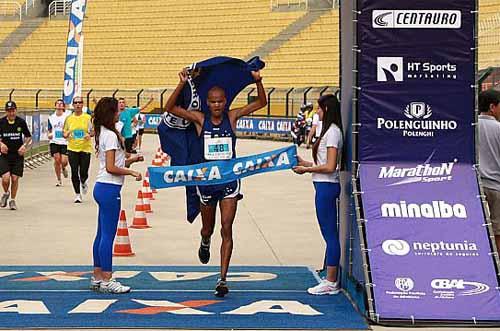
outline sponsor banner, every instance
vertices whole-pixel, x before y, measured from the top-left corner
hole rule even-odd
[[[296,145],[275,150],[270,152],[227,160],[210,162],[184,166],[160,167],[149,167],[148,169],[150,176],[151,187],[156,189],[181,186],[216,185],[230,182],[253,175],[267,172],[291,169],[293,167],[297,165],[297,154]]]
[[[500,297],[497,289],[498,284],[492,259],[490,255],[491,250],[488,236],[484,226],[485,221],[480,200],[475,170],[470,164],[459,163],[456,159],[440,162],[425,160],[420,163],[363,163],[360,169],[363,208],[364,212],[367,244],[373,282],[376,312],[383,318],[409,318],[413,315],[417,319],[498,320],[500,315]]]
[[[72,0],[70,16],[69,17],[69,25],[64,73],[64,93],[63,98],[66,104],[71,105],[73,97],[81,94],[81,79],[82,81],[81,69],[83,58],[83,35],[82,30],[86,7],[86,0]]]
[[[50,115],[48,114],[40,114],[40,141],[49,141],[48,136],[48,120]]]
[[[390,161],[394,160],[405,161],[414,161],[420,157],[434,154],[433,160],[446,161],[456,157],[461,162],[473,162],[474,148],[474,127],[470,124],[474,121],[472,89],[468,88],[460,91],[449,90],[446,98],[441,97],[440,91],[420,90],[410,90],[402,95],[399,90],[385,90],[381,88],[363,92],[362,99],[367,102],[361,102],[359,106],[359,118],[362,124],[360,131],[359,158],[364,161]],[[467,104],[471,107],[462,106]]]
[[[247,117],[245,118],[241,118],[237,123],[237,131],[240,132],[262,133],[283,134],[290,134],[292,123],[293,125],[293,119],[274,118],[269,118]],[[161,115],[157,114],[146,114],[146,118],[145,129],[156,129],[158,125],[161,121]]]

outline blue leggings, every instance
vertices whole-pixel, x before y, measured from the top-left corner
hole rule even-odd
[[[327,182],[313,182],[315,189],[315,199],[316,213],[322,235],[326,243],[326,265],[335,267],[339,265],[340,255],[340,249],[339,236],[337,228],[337,206],[336,201],[340,194],[340,184]]]
[[[93,196],[99,207],[98,214],[98,224],[97,233],[94,241],[93,248],[94,267],[100,267],[105,272],[112,272],[112,253],[113,243],[117,230],[117,228],[121,206],[121,199],[120,195],[121,187],[120,185],[97,182],[94,187]]]

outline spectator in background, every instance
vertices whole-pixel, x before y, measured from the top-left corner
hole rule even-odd
[[[139,113],[144,111],[152,102],[155,97],[151,96],[148,102],[143,106],[141,108],[137,107],[127,107],[126,102],[124,98],[119,98],[118,101],[119,116],[119,120],[122,124],[121,133],[125,141],[125,149],[127,153],[137,153],[133,148],[134,140],[132,129],[132,125],[134,117]]]
[[[136,121],[137,120],[136,124],[137,134],[137,138],[136,142],[137,146],[137,150],[140,151],[142,147],[142,137],[144,133],[144,132],[146,117],[144,114],[140,113],[138,113],[135,117]]]
[[[479,171],[490,212],[490,217],[498,253],[500,254],[500,122],[500,91],[492,90],[484,91],[479,94],[479,148]]]
[[[11,210],[16,210],[17,206],[15,200],[18,191],[19,183],[19,178],[23,176],[24,164],[24,156],[27,149],[31,146],[32,140],[30,131],[25,120],[17,116],[17,107],[16,103],[12,101],[8,101],[5,106],[6,116],[0,119],[0,175],[2,179],[2,184],[4,192],[0,200],[0,207],[5,208],[8,203]],[[9,202],[9,196],[11,199]]]
[[[309,148],[319,137],[321,133],[322,129],[322,122],[319,118],[319,116],[317,112],[315,112],[312,118],[312,125],[311,129],[307,138],[307,148]]]
[[[64,138],[63,131],[66,118],[71,115],[71,112],[66,112],[64,100],[58,99],[55,103],[56,111],[48,118],[48,137],[50,141],[49,149],[50,153],[54,160],[54,168],[57,180],[56,186],[62,186],[61,173],[62,173],[65,179],[69,176],[66,168],[68,164],[67,140]]]

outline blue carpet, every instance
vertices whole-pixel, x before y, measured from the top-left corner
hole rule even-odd
[[[161,328],[204,329],[210,328],[241,329],[367,329],[367,325],[344,295],[317,297],[308,295],[304,290],[317,283],[313,275],[306,267],[231,267],[229,278],[230,294],[224,298],[216,298],[212,293],[217,277],[218,268],[201,266],[171,267],[136,266],[116,267],[115,272],[129,278],[120,279],[124,283],[133,287],[133,293],[123,295],[110,295],[94,293],[87,290],[90,267],[84,266],[22,266],[18,267],[0,267],[0,328],[61,328],[65,327],[84,328]],[[7,272],[22,272],[8,276]]]

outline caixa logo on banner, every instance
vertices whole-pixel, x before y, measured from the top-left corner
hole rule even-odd
[[[409,120],[396,120],[383,118],[381,117],[377,118],[377,129],[382,129],[394,131],[399,131],[403,137],[434,137],[436,131],[445,131],[456,130],[458,126],[457,122],[453,120],[430,120],[433,114],[431,106],[424,102],[411,102],[405,106],[402,112],[403,114]]]
[[[373,10],[372,15],[372,27],[374,28],[417,29],[461,29],[461,12],[458,10]]]
[[[415,183],[429,183],[449,181],[453,180],[453,168],[457,161],[455,158],[454,162],[442,163],[439,165],[432,165],[428,163],[416,165],[415,167],[380,166],[378,178],[382,180],[389,179],[398,179],[397,181],[389,184],[386,186],[396,186]]]
[[[441,278],[439,279],[432,279],[430,286],[434,289],[433,293],[437,299],[453,299],[457,296],[468,296],[479,295],[488,292],[490,288],[487,284],[476,282],[466,281],[462,279],[453,279]]]
[[[418,241],[408,242],[401,239],[390,239],[384,241],[382,244],[382,249],[385,254],[392,256],[406,256],[412,252],[414,256],[421,256],[452,257],[475,257],[479,256],[478,248],[475,242],[466,240],[459,242],[433,241],[426,242]]]
[[[465,206],[462,204],[450,204],[441,200],[439,201],[432,201],[429,203],[418,204],[420,203],[408,203],[405,201],[400,201],[397,203],[383,203],[380,208],[382,217],[387,218],[404,218],[408,219],[415,218],[440,219],[450,219],[452,218],[467,219],[467,212]]]
[[[402,82],[406,80],[457,80],[457,65],[449,62],[447,63],[435,63],[431,61],[407,61],[402,57],[377,57],[377,82]]]

